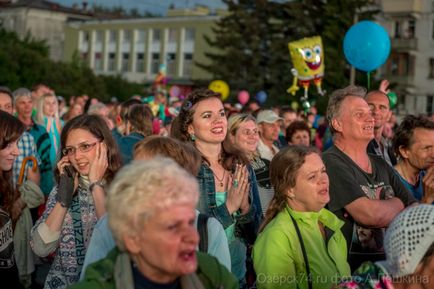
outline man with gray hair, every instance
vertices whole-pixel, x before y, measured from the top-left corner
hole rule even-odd
[[[330,97],[327,109],[327,117],[334,140],[334,145],[323,154],[323,158],[330,181],[330,201],[327,207],[345,222],[342,231],[347,241],[349,252],[349,263],[353,270],[365,261],[375,261],[384,259],[383,240],[384,230],[396,215],[407,206],[416,201],[403,185],[394,171],[380,156],[367,154],[367,144],[374,138],[374,120],[371,109],[365,99],[366,90],[361,87],[349,86],[343,89],[336,90]]]
[[[38,154],[41,160],[39,164],[39,169],[41,177],[40,184],[41,189],[47,197],[54,185],[54,178],[53,169],[50,160],[51,141],[49,135],[44,127],[36,123],[32,117],[33,101],[30,90],[23,88],[19,88],[13,92],[14,104],[18,119],[26,126],[26,131],[30,133],[33,137],[36,145]]]

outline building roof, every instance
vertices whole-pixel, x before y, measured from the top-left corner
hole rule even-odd
[[[23,7],[39,9],[43,10],[54,11],[63,13],[79,15],[88,16],[92,16],[92,12],[85,9],[73,8],[63,6],[58,3],[44,0],[0,0],[0,6],[4,8],[18,8]]]

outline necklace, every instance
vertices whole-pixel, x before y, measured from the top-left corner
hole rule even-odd
[[[215,171],[211,170],[213,174],[219,183],[220,187],[223,187],[224,186],[223,182],[225,175],[226,171],[225,169],[223,175],[221,179],[217,177],[217,175],[213,172]]]

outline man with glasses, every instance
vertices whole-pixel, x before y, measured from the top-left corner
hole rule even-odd
[[[404,186],[391,166],[386,163],[383,158],[375,155],[369,155],[366,151],[368,143],[373,139],[375,121],[370,108],[365,99],[366,90],[362,87],[350,86],[335,91],[330,98],[327,110],[327,118],[331,131],[334,136],[334,145],[323,154],[323,158],[330,181],[329,192],[331,198],[327,208],[344,221],[342,231],[347,241],[349,253],[348,260],[353,270],[365,261],[375,261],[384,259],[383,240],[384,231],[394,217],[407,206],[416,201]]]

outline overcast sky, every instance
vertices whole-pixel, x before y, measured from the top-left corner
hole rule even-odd
[[[152,13],[164,15],[168,7],[173,4],[177,7],[194,7],[196,4],[205,5],[212,9],[222,7],[224,7],[224,3],[220,0],[87,0],[89,7],[95,4],[106,6],[121,6],[128,10],[132,8],[137,8],[141,12],[147,10]],[[50,0],[59,3],[66,6],[71,6],[75,3],[81,5],[82,0]]]

